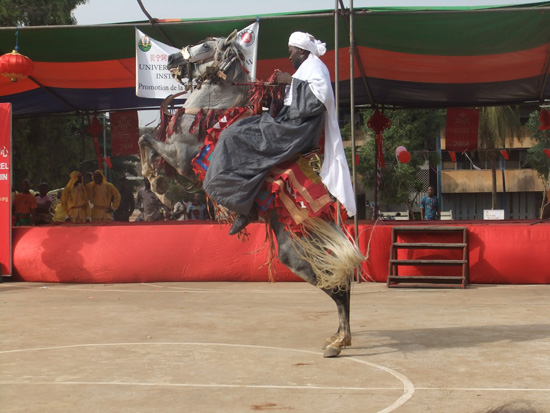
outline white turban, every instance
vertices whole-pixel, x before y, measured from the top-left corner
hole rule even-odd
[[[319,40],[318,40],[313,36],[308,33],[300,32],[295,32],[291,34],[289,40],[288,45],[300,48],[308,51],[312,53],[318,57],[324,55],[326,51],[326,43],[323,43]]]

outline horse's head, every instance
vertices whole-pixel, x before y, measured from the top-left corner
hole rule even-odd
[[[196,45],[186,46],[179,52],[172,54],[168,57],[167,67],[170,71],[175,79],[181,82],[185,79],[216,78],[223,80],[238,73],[235,69],[236,65],[240,63],[242,65],[243,57],[240,47],[236,41],[237,33],[236,29],[226,38],[208,38]]]

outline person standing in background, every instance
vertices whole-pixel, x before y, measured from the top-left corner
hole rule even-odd
[[[54,199],[48,195],[49,185],[45,182],[41,182],[39,185],[39,193],[40,194],[36,195],[37,206],[35,218],[35,224],[48,224],[52,222],[52,216],[50,212],[50,208]]]
[[[77,171],[73,171],[70,175],[70,179],[63,191],[61,195],[61,205],[68,215],[70,222],[77,223],[81,223],[86,222],[89,212],[89,202],[86,189],[83,183],[83,178],[81,173]]]
[[[130,217],[134,211],[135,207],[134,197],[128,181],[125,176],[119,177],[119,191],[121,199],[118,207],[114,213],[114,221],[129,222]]]
[[[87,184],[86,187],[88,197],[93,206],[91,213],[91,218],[92,222],[109,222],[113,220],[113,213],[119,206],[121,199],[120,193],[118,191],[111,183],[107,182],[103,174],[100,170],[96,170],[93,174],[93,181]]]
[[[438,198],[434,194],[434,189],[431,185],[428,189],[428,194],[422,198],[420,205],[421,220],[439,220],[440,216],[440,211],[439,202]]]
[[[146,221],[157,221],[164,220],[164,216],[162,212],[165,207],[155,194],[151,189],[150,183],[148,179],[144,177],[144,187],[139,189],[137,194],[136,203],[138,207],[141,212],[141,220]]]
[[[36,197],[30,193],[30,181],[27,179],[23,179],[21,186],[21,192],[15,195],[13,202],[13,209],[15,217],[16,217],[15,226],[19,226],[32,225],[37,206]]]

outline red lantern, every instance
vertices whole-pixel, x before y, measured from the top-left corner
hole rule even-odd
[[[4,76],[8,78],[13,82],[17,82],[18,79],[27,77],[31,74],[34,69],[34,65],[31,59],[19,53],[15,50],[10,53],[6,53],[0,57],[0,73]]]
[[[410,161],[411,157],[410,153],[407,150],[404,146],[400,146],[396,148],[396,156],[399,162],[402,163],[407,163]]]

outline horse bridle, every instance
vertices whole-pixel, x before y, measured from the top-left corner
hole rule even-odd
[[[208,79],[213,82],[227,79],[226,73],[231,67],[234,62],[238,61],[244,70],[243,56],[241,51],[235,45],[233,40],[224,50],[225,43],[225,39],[217,39],[216,46],[212,55],[202,59],[193,58],[190,51],[190,46],[183,47],[180,53],[187,66],[187,73],[191,74],[194,70],[198,70],[199,66],[206,63],[213,62],[211,66],[207,67],[205,72],[197,78],[197,87],[199,87],[204,81]],[[181,70],[179,67],[174,76],[181,82]],[[194,86],[191,80],[186,87],[186,93]]]

